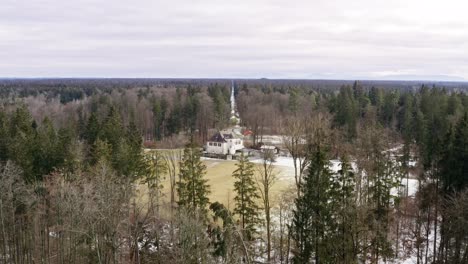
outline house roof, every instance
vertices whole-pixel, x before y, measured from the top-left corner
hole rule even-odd
[[[233,137],[233,135],[229,133],[230,134],[223,134],[224,139],[232,139]]]
[[[240,139],[242,138],[242,134],[241,133],[234,130],[228,129],[220,131],[221,135],[222,134],[225,139]]]
[[[226,141],[222,135],[220,134],[222,133],[217,132],[219,133],[214,134],[210,139],[209,141],[212,142],[226,142]]]
[[[244,136],[252,135],[254,133],[250,130],[245,130],[243,133]]]
[[[239,134],[234,131],[228,130],[222,130],[213,135],[208,141],[213,142],[227,142],[227,140],[234,139],[242,139],[242,134]]]

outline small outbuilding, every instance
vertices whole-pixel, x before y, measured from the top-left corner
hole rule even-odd
[[[260,151],[265,152],[270,151],[275,154],[279,154],[280,153],[280,149],[278,147],[270,145],[263,145],[260,147]]]

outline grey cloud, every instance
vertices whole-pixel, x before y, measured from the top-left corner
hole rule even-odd
[[[17,0],[5,0],[0,12],[0,76],[30,77],[34,76],[169,77],[233,77],[308,78],[377,78],[385,74],[442,75],[460,76],[468,79],[468,56],[465,52],[468,48],[468,21],[461,10],[468,5],[461,1],[451,0],[444,3],[416,0],[411,2],[400,0],[390,1],[372,0],[343,1],[307,0],[295,1],[268,0],[250,1],[244,0],[225,2],[204,0],[192,1],[116,0],[111,2],[100,0],[39,0],[35,1]]]

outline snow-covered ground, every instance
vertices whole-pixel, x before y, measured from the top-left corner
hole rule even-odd
[[[276,168],[276,172],[279,180],[283,181],[287,183],[294,184],[294,163],[292,157],[279,156],[275,158],[274,164]],[[400,190],[404,195],[406,191],[405,188],[408,188],[408,194],[410,197],[414,197],[418,189],[418,180],[411,174],[409,179],[403,178],[401,181],[401,189]],[[385,262],[380,260],[379,264],[397,264],[395,263],[410,264],[417,263],[416,255],[415,252],[402,252],[397,260],[389,261]],[[341,168],[341,160],[330,160],[329,168],[334,172],[338,172]],[[256,164],[260,164],[264,161],[258,157],[251,157],[250,161]],[[429,245],[433,244],[434,238],[434,233],[432,229],[429,238]],[[394,188],[391,193],[397,196],[398,192],[398,188]],[[351,163],[352,168],[357,171],[357,167],[356,163],[352,162]],[[428,255],[432,257],[432,246],[428,249]],[[221,162],[236,162],[235,160],[231,161],[224,161],[218,160]],[[412,166],[416,165],[413,161]],[[211,158],[209,158],[202,158],[207,160]],[[400,239],[403,241],[403,237]],[[409,236],[408,239],[412,239]]]
[[[262,135],[259,139],[259,141],[264,143],[268,145],[283,145],[283,136],[277,135]]]
[[[295,176],[294,167],[294,163],[292,158],[290,157],[277,157],[276,156],[275,161],[273,164],[277,167],[277,177],[281,180],[287,181],[293,183],[294,181],[294,174]],[[259,158],[249,160],[254,163],[259,164],[263,163],[263,160]]]
[[[273,164],[279,168],[278,177],[282,180],[291,181],[291,184],[294,180],[294,163],[292,157],[283,157],[281,156],[276,158]],[[413,197],[416,193],[418,188],[418,180],[414,179],[410,178],[411,179],[402,178],[401,183],[402,187],[406,188],[408,184],[408,195]],[[338,160],[330,160],[330,168],[334,173],[338,172],[341,168],[341,162]],[[259,164],[263,162],[263,160],[259,158],[249,160],[254,163]],[[356,165],[353,161],[351,164],[352,168],[356,170]],[[395,195],[398,193],[397,188],[391,192]]]

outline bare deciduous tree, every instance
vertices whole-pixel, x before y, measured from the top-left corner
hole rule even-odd
[[[263,209],[265,214],[265,220],[267,240],[267,258],[269,264],[271,260],[271,191],[274,184],[277,180],[277,175],[273,164],[275,160],[275,156],[272,150],[266,150],[262,154],[262,163],[257,166],[257,174],[256,181],[259,191],[263,205]]]
[[[307,136],[308,128],[307,130],[308,123],[305,119],[301,119],[297,117],[293,117],[295,118],[288,119],[284,125],[283,138],[283,143],[286,148],[289,152],[292,157],[294,166],[294,170],[295,182],[297,190],[297,196],[300,196],[300,188],[302,180],[302,176],[310,161],[307,154]]]

